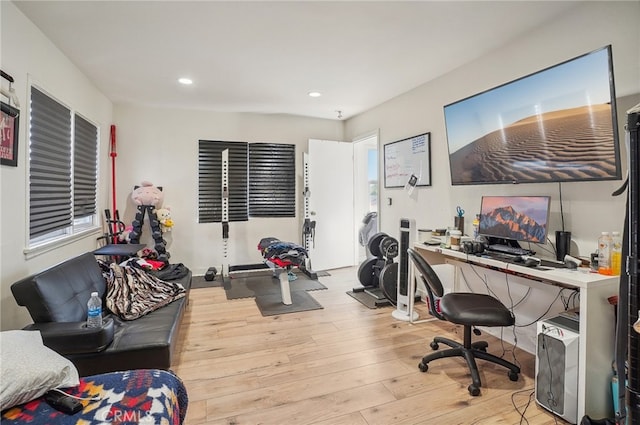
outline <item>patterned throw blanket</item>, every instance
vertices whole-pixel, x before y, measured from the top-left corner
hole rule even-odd
[[[55,425],[64,425],[114,424],[123,425],[179,425],[183,423],[188,408],[188,396],[182,380],[171,372],[152,369],[141,369],[128,371],[107,373],[80,378],[79,386],[63,389],[68,394],[80,398],[84,409],[73,415],[68,415],[54,409],[41,397],[22,405],[15,406],[2,412],[0,420],[3,425]]]
[[[164,281],[136,267],[112,263],[108,265],[103,264],[103,274],[107,281],[107,291],[106,302],[108,310],[125,320],[134,320],[185,296],[186,292],[185,288],[179,283]]]

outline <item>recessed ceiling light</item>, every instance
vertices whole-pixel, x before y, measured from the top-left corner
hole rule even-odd
[[[182,77],[184,78],[178,78],[178,82],[185,85],[190,85],[194,82],[191,79]]]
[[[311,97],[320,97],[322,94],[320,92],[314,91],[312,91],[307,94]]]

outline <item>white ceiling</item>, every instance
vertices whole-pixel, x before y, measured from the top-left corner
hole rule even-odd
[[[94,1],[13,1],[17,6],[113,102],[231,112],[250,112],[270,114],[287,114],[336,119],[338,109],[346,119],[367,110],[475,59],[567,12],[580,3],[575,1],[373,1],[227,1]],[[180,86],[176,80],[184,75],[194,80],[193,86]],[[306,93],[315,90],[322,92],[321,98],[310,98]]]

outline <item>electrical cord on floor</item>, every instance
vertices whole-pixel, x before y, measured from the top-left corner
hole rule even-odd
[[[520,415],[520,419],[519,424],[522,425],[524,421],[528,425],[529,423],[525,415],[527,410],[531,403],[534,393],[534,389],[530,388],[526,389],[520,390],[511,394],[511,401],[514,408],[518,413]],[[515,401],[515,396],[528,392],[529,392],[527,403],[524,406],[524,408],[521,412]]]

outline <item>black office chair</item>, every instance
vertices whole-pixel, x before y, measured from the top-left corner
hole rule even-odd
[[[486,341],[471,342],[472,327],[478,326],[495,327],[513,326],[515,320],[510,311],[497,299],[489,295],[477,293],[463,293],[457,292],[445,294],[441,281],[432,268],[420,254],[410,248],[407,251],[416,271],[416,279],[419,275],[425,284],[429,300],[429,309],[432,315],[439,319],[464,326],[464,342],[460,343],[443,337],[435,337],[430,345],[433,350],[438,350],[440,342],[452,348],[432,353],[424,356],[418,368],[423,372],[428,371],[428,363],[436,359],[459,356],[465,358],[471,373],[472,383],[468,388],[469,393],[474,397],[480,394],[481,382],[475,358],[489,361],[503,366],[509,369],[508,376],[511,381],[517,381],[520,368],[514,364],[487,352],[488,345]],[[441,313],[435,308],[436,297],[440,299],[440,307]]]

